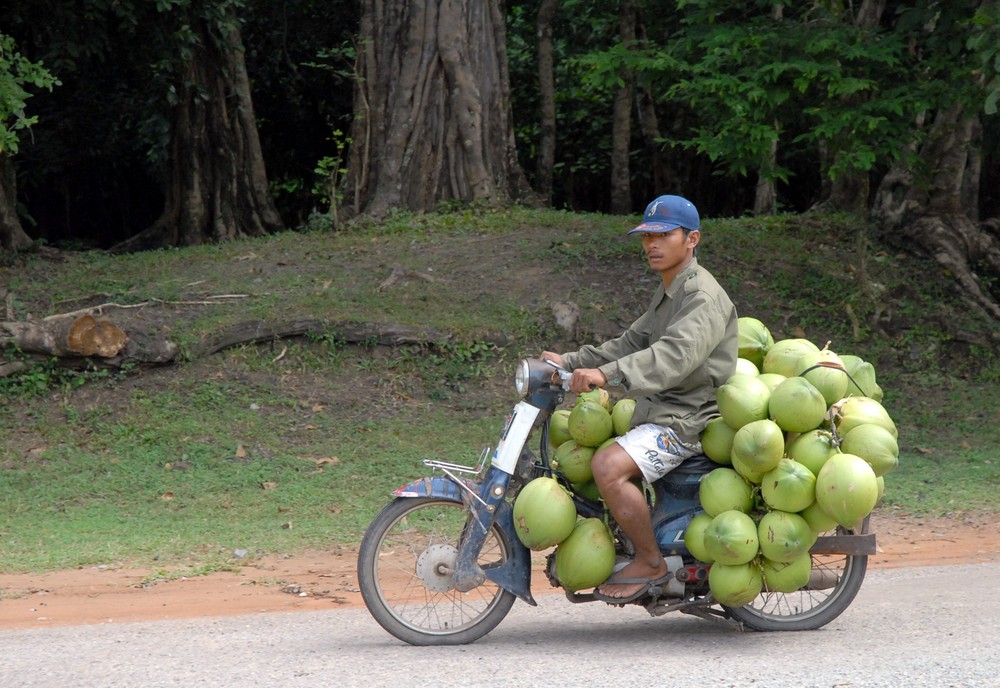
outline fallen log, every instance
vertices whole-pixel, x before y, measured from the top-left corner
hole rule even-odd
[[[163,338],[136,331],[128,331],[123,327],[106,317],[96,318],[87,312],[51,316],[37,321],[0,321],[0,346],[10,347],[25,355],[35,357],[54,357],[66,360],[72,365],[96,362],[109,367],[120,367],[126,363],[149,364],[160,364],[172,362],[177,352],[177,345]],[[0,376],[13,374],[22,367],[9,360],[0,370]]]
[[[257,343],[310,334],[330,335],[339,341],[355,344],[376,344],[386,346],[396,346],[414,344],[423,346],[447,343],[453,336],[428,328],[418,328],[382,323],[369,323],[350,321],[328,321],[317,319],[302,319],[278,323],[273,323],[257,320],[239,323],[211,340],[200,350],[203,355],[215,353],[224,349],[248,343]]]
[[[83,356],[99,356],[107,358],[115,356],[125,347],[128,337],[124,331],[107,319],[98,320],[90,314],[80,316],[54,317],[38,321],[16,322],[0,322],[0,343],[16,346],[23,353],[48,355],[60,357],[76,355]]]
[[[39,321],[16,322],[0,321],[0,347],[9,346],[30,357],[58,357],[68,366],[94,365],[119,368],[126,364],[168,364],[173,362],[178,352],[177,345],[161,336],[134,329],[105,317],[95,318],[92,314],[78,312],[52,316]],[[412,327],[388,323],[371,323],[351,321],[329,321],[318,319],[300,319],[275,323],[259,320],[242,322],[211,338],[194,352],[196,357],[210,355],[235,346],[273,341],[312,334],[328,336],[348,344],[394,346],[412,345],[427,346],[444,346],[455,339],[450,334],[429,328]],[[15,360],[0,361],[0,377],[8,376],[24,368],[23,362]],[[501,335],[485,338],[485,342],[501,346],[509,342]]]

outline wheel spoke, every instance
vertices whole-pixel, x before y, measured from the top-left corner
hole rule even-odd
[[[728,609],[733,616],[748,626],[760,630],[808,630],[821,627],[838,616],[850,605],[861,586],[867,566],[867,557],[842,555],[813,555],[810,579],[806,586],[796,592],[786,593],[765,591],[745,607]]]
[[[454,568],[460,537],[469,524],[468,513],[462,504],[441,500],[404,500],[392,510],[394,517],[386,516],[378,541],[362,551],[372,551],[370,584],[362,586],[366,604],[382,625],[402,639],[419,644],[450,642],[446,637],[465,633],[477,637],[485,632],[475,628],[483,624],[489,630],[505,615],[514,598],[490,580],[465,593],[451,588],[450,573]],[[508,546],[495,528],[488,534],[478,560],[479,566],[500,565],[509,557]],[[432,636],[439,640],[413,640],[412,634]],[[397,633],[396,624],[403,626]]]

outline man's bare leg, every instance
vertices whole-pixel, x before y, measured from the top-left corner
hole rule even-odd
[[[595,481],[607,506],[618,524],[634,543],[636,550],[635,559],[615,574],[614,578],[648,579],[652,580],[662,577],[668,570],[655,539],[648,508],[645,498],[639,487],[630,481],[634,478],[641,478],[641,471],[626,451],[619,444],[613,444],[595,455],[592,465]],[[597,588],[601,594],[613,597],[628,597],[645,587],[643,583],[619,584],[606,583]]]

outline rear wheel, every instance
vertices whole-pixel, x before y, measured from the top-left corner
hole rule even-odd
[[[764,592],[748,605],[738,608],[725,607],[730,615],[750,628],[762,631],[796,631],[817,629],[831,622],[848,608],[859,591],[866,573],[868,556],[860,555],[813,554],[812,559],[812,571],[809,582],[803,589],[790,593]],[[842,529],[838,529],[838,533],[847,533]]]
[[[489,633],[507,615],[516,597],[489,581],[465,593],[453,588],[451,581],[461,536],[469,522],[470,514],[461,503],[433,498],[400,498],[387,505],[368,528],[360,548],[358,566],[359,585],[364,602],[375,620],[388,632],[401,640],[416,645],[453,645],[470,643]],[[512,549],[505,532],[493,525],[487,536],[478,560],[479,566],[486,568],[504,563],[510,556]]]

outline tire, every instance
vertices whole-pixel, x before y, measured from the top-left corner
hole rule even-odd
[[[812,576],[809,584],[802,589],[792,593],[780,593],[764,592],[750,604],[739,608],[724,607],[731,616],[753,630],[764,631],[792,631],[815,630],[831,622],[839,616],[850,606],[860,589],[866,573],[868,557],[859,555],[814,555],[812,559]]]
[[[438,498],[398,498],[386,506],[371,523],[361,543],[358,562],[358,577],[361,594],[370,613],[385,630],[397,638],[413,645],[457,645],[471,643],[487,634],[501,622],[515,601],[515,596],[489,580],[464,594],[451,587],[450,572],[454,564],[460,538],[469,516],[463,504]],[[509,558],[512,548],[506,533],[494,525],[487,537],[478,560],[479,566],[500,565]]]

